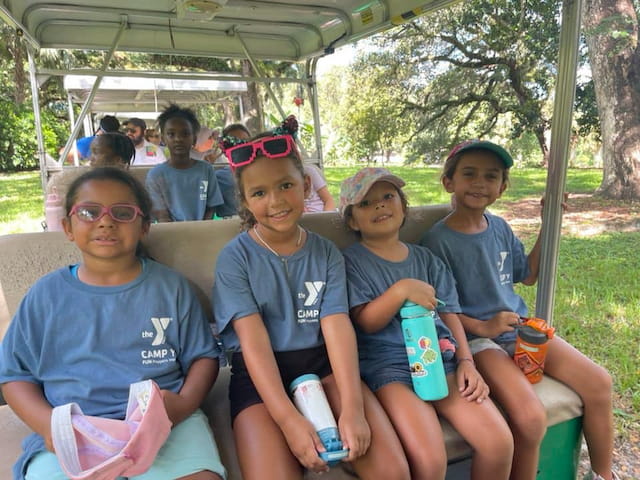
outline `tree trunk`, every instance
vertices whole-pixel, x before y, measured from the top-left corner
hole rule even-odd
[[[632,0],[586,0],[584,7],[584,28],[592,71],[601,128],[603,148],[603,180],[598,192],[606,197],[625,200],[640,199],[640,47],[638,43],[638,21]]]
[[[244,117],[242,121],[252,134],[252,136],[257,134],[264,130],[263,123],[263,113],[256,82],[247,82],[247,92],[242,94],[241,97],[243,104]],[[256,76],[248,60],[241,60],[242,70],[243,76]]]
[[[23,105],[26,99],[27,79],[25,69],[25,52],[21,37],[18,36],[12,33],[10,39],[7,40],[8,50],[13,58],[13,69],[14,67],[13,78],[15,87],[13,97],[14,102],[18,105]]]

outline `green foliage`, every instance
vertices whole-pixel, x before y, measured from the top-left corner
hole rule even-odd
[[[44,219],[43,193],[38,172],[22,172],[10,174],[0,174],[0,235],[14,233],[42,231],[41,223]]]
[[[12,171],[32,169],[38,167],[39,161],[37,154],[37,139],[35,129],[34,113],[26,106],[18,106],[8,101],[0,100],[0,131],[10,133],[0,136],[0,171]],[[68,134],[64,124],[48,111],[43,111],[42,116],[42,130],[46,152],[55,157],[58,147],[64,140]]]
[[[595,135],[597,140],[600,141],[600,125],[595,94],[595,86],[592,79],[589,82],[577,85],[576,90],[576,115],[577,133],[581,136],[586,136],[591,134]]]
[[[381,122],[370,99],[382,104],[387,96],[399,106],[387,109],[389,122],[396,121],[395,132],[402,132],[407,160],[429,163],[439,160],[450,147],[461,139],[499,135],[504,140],[517,140],[526,132],[531,132],[543,142],[550,125],[549,107],[558,51],[559,24],[559,2],[542,0],[524,2],[472,0],[407,24],[375,39],[367,54],[351,68],[354,75],[369,86],[358,85],[359,92],[367,92],[367,103],[353,97],[349,115],[358,122],[370,122],[369,132]],[[371,137],[358,135],[367,142],[371,143]]]
[[[611,372],[615,383],[616,391],[631,402],[632,411],[640,412],[640,392],[637,387],[640,381],[640,348],[640,283],[637,272],[640,267],[640,257],[628,253],[635,250],[640,238],[640,232],[603,234],[593,237],[563,237],[560,246],[554,313],[558,334]],[[535,303],[535,289],[519,285],[517,290],[532,308]],[[636,413],[635,420],[640,422],[640,418]]]

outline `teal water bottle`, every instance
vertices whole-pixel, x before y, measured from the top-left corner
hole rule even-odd
[[[435,322],[435,312],[428,310],[423,307],[407,300],[400,311],[402,332],[404,337],[413,386],[416,393],[422,400],[429,401],[438,400],[444,398],[448,395],[448,388],[439,345]]]

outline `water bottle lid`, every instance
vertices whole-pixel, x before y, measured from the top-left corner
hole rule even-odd
[[[542,332],[531,327],[527,325],[523,325],[518,328],[517,334],[520,338],[529,343],[536,345],[540,345],[545,343],[548,339],[546,333]]]
[[[400,310],[401,317],[406,318],[416,317],[428,315],[429,316],[433,315],[433,312],[421,306],[409,301],[406,301],[403,306]]]
[[[304,382],[309,381],[320,381],[320,379],[318,375],[312,374],[305,374],[298,377],[292,381],[289,387],[289,390],[292,394],[293,392],[297,386]]]

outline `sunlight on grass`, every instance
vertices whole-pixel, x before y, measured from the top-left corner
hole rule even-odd
[[[40,182],[39,172],[22,172],[11,174],[0,174],[0,234],[43,231],[40,222],[44,219],[44,211],[43,194]]]

